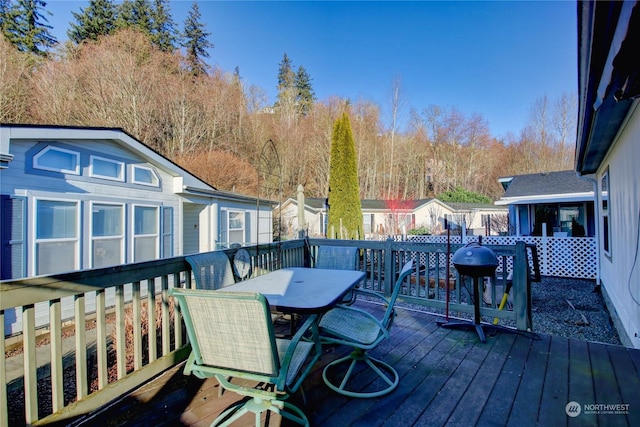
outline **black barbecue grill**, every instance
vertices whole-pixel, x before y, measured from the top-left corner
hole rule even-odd
[[[468,276],[476,279],[482,277],[493,276],[498,265],[498,259],[494,251],[489,248],[478,243],[473,242],[457,250],[452,257],[452,262],[460,274]]]
[[[441,326],[448,328],[469,329],[475,329],[481,341],[486,343],[486,339],[483,328],[489,328],[495,330],[506,330],[496,325],[482,324],[480,314],[481,292],[479,286],[483,277],[495,277],[495,272],[498,265],[498,258],[493,250],[479,243],[473,242],[457,250],[452,257],[452,263],[461,276],[467,276],[473,279],[473,286],[472,295],[474,307],[474,323],[465,321],[445,322],[436,322]]]

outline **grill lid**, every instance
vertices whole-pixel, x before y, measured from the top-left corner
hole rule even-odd
[[[498,265],[498,259],[494,251],[476,242],[472,242],[457,250],[452,257],[452,262],[460,274],[474,277],[493,276]]]

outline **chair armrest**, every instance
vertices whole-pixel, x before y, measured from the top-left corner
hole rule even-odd
[[[376,298],[380,300],[386,305],[390,304],[389,303],[389,300],[381,294],[378,292],[373,291],[365,289],[361,289],[357,288],[355,290],[354,288],[354,293],[363,295]]]
[[[305,321],[295,334],[290,340],[289,346],[281,362],[283,368],[287,369],[296,348],[300,341],[310,342],[314,342],[315,349],[318,353],[322,353],[321,342],[320,344],[318,325],[318,314],[311,314]],[[311,337],[306,333],[311,329]]]

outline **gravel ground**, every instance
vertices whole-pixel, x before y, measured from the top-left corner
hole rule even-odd
[[[543,277],[541,281],[532,283],[531,287],[533,332],[576,339],[622,345],[612,321],[600,290],[596,288],[594,280],[560,278],[556,277]],[[449,316],[472,319],[472,316],[464,313],[451,313]],[[413,309],[420,310],[425,310],[425,306],[399,303]],[[427,308],[426,310],[442,316],[444,311]],[[511,326],[516,326],[512,323],[502,321],[500,325]],[[484,322],[489,322],[493,319],[483,319]]]
[[[546,277],[539,283],[532,283],[532,296],[533,326],[534,331],[542,333],[576,339],[621,345],[621,341],[615,328],[599,288],[596,288],[594,281],[588,280],[557,278]]]

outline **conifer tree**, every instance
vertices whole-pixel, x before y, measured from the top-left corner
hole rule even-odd
[[[77,44],[87,40],[96,40],[101,36],[110,34],[115,30],[116,8],[112,0],[90,0],[88,6],[79,12],[71,12],[77,23],[70,23],[70,28],[67,32],[69,39]]]
[[[155,7],[152,12],[152,25],[151,29],[152,35],[152,41],[161,51],[168,52],[175,50],[177,47],[177,32],[175,28],[175,24],[170,14],[168,0],[155,0]]]
[[[134,24],[135,20],[135,15],[134,8],[133,4],[131,0],[123,0],[123,2],[117,7],[116,26],[117,29],[128,28]]]
[[[278,91],[276,106],[280,108],[280,111],[293,113],[296,99],[295,82],[296,75],[291,61],[285,51],[282,61],[279,64],[278,79],[278,83],[277,87]]]
[[[142,31],[146,34],[151,35],[152,33],[152,13],[153,13],[151,4],[149,0],[133,0],[133,9],[132,7],[133,15],[133,19],[132,26]]]
[[[315,96],[311,84],[311,79],[305,68],[300,64],[296,73],[295,77],[296,99],[296,103],[298,111],[302,116],[306,116],[310,111],[315,100]]]
[[[334,124],[330,157],[329,190],[328,235],[331,238],[356,239],[363,239],[363,222],[356,157],[355,143],[348,115],[344,113]]]
[[[186,58],[188,70],[195,76],[206,75],[208,67],[203,58],[209,57],[208,48],[213,48],[214,46],[208,39],[210,33],[206,32],[204,23],[202,23],[198,4],[194,1],[184,24],[184,30],[182,46],[186,49]]]
[[[41,10],[46,7],[46,2],[42,0],[18,0],[15,5],[9,4],[3,23],[3,32],[8,41],[15,46],[20,51],[33,53],[42,56],[46,56],[48,49],[56,45],[57,41],[50,31],[52,28],[48,23],[47,19]],[[50,11],[45,13],[50,15]]]
[[[143,32],[148,35],[152,35],[152,14],[153,10],[149,0],[124,0],[117,9],[116,29],[129,28],[135,28]]]
[[[295,80],[295,74],[291,60],[285,52],[282,60],[279,65],[278,80],[278,90],[281,91],[287,89],[293,88]]]
[[[0,0],[0,33],[4,35],[5,25],[6,20],[7,22],[9,12],[10,10],[10,0]]]

